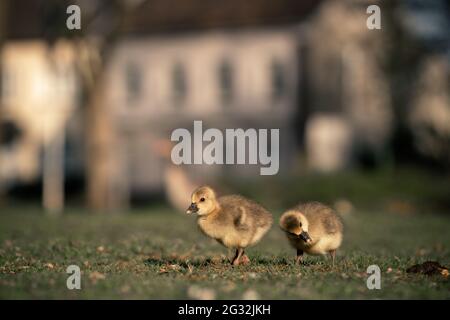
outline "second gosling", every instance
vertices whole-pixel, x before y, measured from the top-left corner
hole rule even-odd
[[[227,248],[235,249],[235,255],[231,262],[232,265],[246,264],[250,262],[244,251],[248,247],[256,244],[266,233],[270,228],[273,222],[272,215],[265,208],[253,201],[239,195],[230,195],[218,197],[213,189],[207,186],[202,186],[194,191],[191,198],[191,204],[185,213],[190,214],[195,212],[198,216],[197,222],[201,231],[208,236],[216,240]]]
[[[306,253],[312,255],[324,255],[328,253],[332,258],[333,266],[335,260],[336,250],[340,247],[343,237],[343,225],[341,219],[334,210],[327,206],[318,202],[310,202],[296,206],[283,214],[280,219],[280,227],[285,232],[289,242],[297,251],[296,263],[299,264],[303,261],[303,254]]]

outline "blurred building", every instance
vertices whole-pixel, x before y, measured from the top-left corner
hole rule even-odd
[[[257,174],[260,166],[186,166],[176,169],[169,159],[167,148],[155,147],[162,141],[166,143],[175,128],[186,128],[192,130],[193,120],[203,120],[204,128],[280,128],[280,174],[290,174],[300,151],[305,151],[308,169],[328,172],[348,167],[360,154],[368,152],[376,158],[385,152],[393,132],[394,118],[390,84],[383,66],[390,43],[384,30],[369,30],[366,26],[367,6],[382,2],[364,0],[326,1],[270,0],[226,1],[191,0],[187,1],[146,0],[129,2],[139,5],[127,13],[124,25],[111,51],[104,71],[105,117],[111,120],[114,137],[108,153],[112,160],[110,187],[126,198],[133,194],[146,194],[166,188],[173,190],[177,184],[170,180],[184,181],[181,185],[190,190],[194,180],[203,183],[217,175],[243,176]],[[10,16],[6,31],[6,42],[2,50],[2,122],[12,138],[0,148],[0,179],[7,181],[30,179],[39,177],[42,146],[65,133],[65,168],[83,174],[83,142],[91,137],[84,134],[82,88],[76,69],[78,53],[71,40],[61,41],[58,32],[65,27],[66,2],[34,0],[30,1],[10,1]],[[105,5],[103,23],[113,19],[114,7]],[[93,6],[97,1],[79,0],[82,10],[94,11]],[[100,38],[109,31],[106,23],[95,36]]]
[[[107,102],[115,116],[114,121],[117,125],[120,152],[127,155],[126,164],[132,185],[143,188],[158,187],[161,183],[162,162],[150,150],[152,138],[169,138],[173,130],[180,127],[193,130],[193,120],[203,120],[204,130],[209,127],[222,129],[229,128],[280,128],[281,138],[291,150],[282,149],[282,168],[286,168],[295,155],[293,121],[297,113],[298,60],[297,46],[297,34],[292,27],[244,31],[204,31],[170,37],[158,36],[124,40],[117,46],[107,77],[108,85]],[[215,174],[226,168],[215,166],[192,166],[193,174]],[[226,169],[231,173],[248,174],[258,174],[259,166],[235,166]]]
[[[250,3],[235,1],[225,2],[191,1],[189,5],[180,2],[176,5],[161,1],[148,1],[129,17],[124,31],[116,45],[106,68],[105,99],[114,127],[114,175],[112,189],[121,190],[128,195],[159,191],[166,183],[167,172],[172,166],[166,155],[160,155],[154,148],[154,142],[169,138],[172,130],[182,127],[192,130],[193,120],[203,120],[205,128],[280,128],[282,144],[280,159],[282,171],[289,171],[297,152],[294,124],[298,114],[299,62],[299,47],[302,42],[301,27],[317,5],[317,1],[306,1],[300,4],[294,1],[287,1],[277,4],[261,0]],[[2,101],[6,112],[4,120],[14,124],[23,137],[13,143],[8,152],[0,153],[11,165],[1,165],[10,177],[20,181],[25,175],[18,172],[27,172],[27,179],[40,177],[42,145],[45,139],[60,136],[68,124],[76,129],[66,133],[71,148],[84,142],[83,127],[71,125],[75,121],[80,121],[80,96],[81,86],[75,73],[73,56],[80,54],[72,47],[71,57],[60,69],[53,69],[52,63],[62,64],[60,57],[54,56],[55,46],[59,42],[44,20],[51,17],[38,0],[26,4],[11,2],[10,10],[17,16],[9,20],[10,36],[3,49],[2,62],[4,73]],[[259,172],[259,166],[202,166],[186,167],[186,175],[212,177],[218,174],[249,175]],[[18,154],[19,147],[27,150],[29,170],[25,165],[15,171],[9,169],[20,165],[10,154]],[[54,129],[42,129],[42,120],[37,116],[55,114],[49,122]],[[33,7],[45,17],[41,21],[23,7]],[[41,90],[39,100],[31,93],[41,86],[46,88]],[[35,114],[41,104],[49,107]],[[71,154],[70,150],[65,156],[69,163]],[[33,68],[22,68],[28,64],[33,64]],[[32,142],[24,143],[30,135]],[[20,116],[18,110],[25,110]],[[17,110],[9,114],[7,110]]]

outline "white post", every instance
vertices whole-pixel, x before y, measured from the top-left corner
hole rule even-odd
[[[54,137],[49,137],[48,122],[47,116],[44,116],[43,128],[44,130],[44,145],[43,168],[43,206],[50,214],[60,214],[64,207],[64,146],[65,134],[64,126],[61,128],[59,134],[54,135]]]

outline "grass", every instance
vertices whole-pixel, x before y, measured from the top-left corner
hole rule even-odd
[[[359,208],[369,208],[376,211],[429,213],[430,211],[440,213],[445,212],[450,214],[450,180],[448,174],[437,172],[432,173],[412,167],[392,168],[387,167],[371,171],[346,171],[330,174],[304,174],[298,173],[283,177],[271,176],[256,176],[251,179],[225,181],[231,190],[256,199],[263,199],[266,206],[286,208],[300,201],[316,200],[331,204],[340,199],[346,199]]]
[[[450,260],[450,216],[427,213],[394,213],[376,210],[356,210],[345,216],[346,234],[342,249],[338,254],[337,264],[333,269],[324,257],[306,256],[306,266],[293,265],[294,253],[281,233],[275,225],[261,243],[248,251],[252,264],[248,266],[231,267],[227,260],[227,251],[218,244],[200,234],[193,219],[163,207],[136,210],[126,215],[110,215],[90,216],[81,210],[73,209],[59,217],[48,217],[35,208],[17,207],[0,210],[0,299],[28,298],[99,299],[164,299],[205,298],[228,299],[256,298],[269,299],[450,299],[450,280],[441,276],[426,276],[406,273],[405,269],[414,264],[428,260],[437,260],[448,267]],[[67,290],[65,269],[72,264],[79,265],[82,271],[82,290]],[[382,270],[382,290],[369,290],[366,286],[366,268],[376,263]],[[276,220],[281,210],[274,210]]]

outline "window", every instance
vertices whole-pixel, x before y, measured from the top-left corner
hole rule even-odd
[[[279,61],[275,60],[273,60],[271,64],[271,77],[272,95],[272,99],[276,101],[283,97],[285,95],[286,87],[285,72],[283,64]]]
[[[10,147],[13,145],[18,141],[19,141],[22,136],[22,130],[17,125],[17,124],[11,121],[6,120],[6,121],[0,123],[0,144],[1,146]]]
[[[227,104],[230,103],[233,97],[233,69],[231,63],[227,60],[223,60],[220,65],[219,67],[218,74],[219,85],[221,92],[221,98],[222,102]]]
[[[138,99],[141,93],[142,86],[141,71],[138,67],[138,66],[133,63],[128,63],[126,67],[125,75],[126,79],[126,88],[127,100],[129,104],[135,103]]]
[[[176,63],[173,68],[172,73],[172,78],[173,94],[175,103],[181,103],[185,100],[187,93],[187,85],[186,74],[184,66],[180,63]]]

